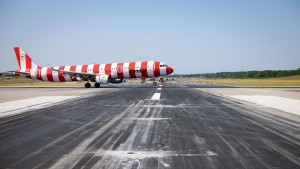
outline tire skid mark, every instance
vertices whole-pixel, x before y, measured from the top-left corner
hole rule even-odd
[[[123,111],[122,113],[117,115],[109,121],[110,122],[104,125],[96,131],[88,138],[87,138],[78,146],[71,152],[63,157],[53,165],[50,167],[54,169],[59,168],[73,168],[80,160],[81,159],[77,157],[83,156],[83,152],[89,151],[90,149],[87,150],[86,148],[97,138],[106,130],[110,128],[116,124],[119,120],[124,118],[125,115],[132,109],[128,107],[128,108]],[[134,107],[135,103],[131,105]]]
[[[19,164],[28,159],[30,159],[34,157],[36,155],[44,151],[45,151],[53,146],[54,146],[60,143],[60,142],[64,142],[66,139],[70,137],[76,133],[77,133],[84,130],[85,128],[89,128],[86,126],[89,126],[93,124],[100,119],[104,117],[100,116],[99,117],[85,124],[80,127],[79,127],[74,130],[73,130],[58,138],[52,142],[48,143],[47,145],[42,148],[27,155],[24,158],[17,161],[12,165],[15,166]],[[118,109],[114,109],[110,111],[107,113],[115,111]],[[47,162],[47,161],[43,162],[40,163],[45,163]],[[61,148],[63,148],[62,146]],[[42,164],[38,164],[40,165]]]
[[[253,157],[259,162],[266,168],[273,168],[267,164],[262,160],[261,159],[257,154],[258,153],[254,153],[251,149],[250,145],[245,141],[243,139],[239,142],[248,152],[249,153],[250,153],[252,157]]]
[[[293,154],[292,154],[279,146],[266,139],[261,139],[262,143],[263,141],[264,143],[275,151],[287,158],[287,159],[291,161],[299,166],[300,166],[300,158],[296,156]]]
[[[248,163],[246,159],[244,159],[242,155],[240,155],[239,151],[228,141],[218,133],[215,129],[211,128],[212,131],[225,143],[230,150],[231,150],[232,154],[243,167],[244,168],[248,168],[246,167],[251,165]]]
[[[140,148],[144,147],[149,139],[149,132],[153,127],[154,122],[150,120],[136,120],[135,126],[128,137],[127,137],[126,141],[113,151],[107,151],[99,150],[94,154],[104,156],[101,160],[94,165],[93,168],[117,168],[121,166],[126,166],[126,168],[130,168],[135,165],[142,166],[146,163],[148,157],[155,157],[156,155],[160,156],[159,155],[164,152],[155,152],[151,155],[147,155],[147,151],[142,150],[140,153]],[[132,110],[135,113],[130,116],[133,119],[138,117],[145,118],[154,118],[160,114],[161,109],[147,107],[141,108],[135,107],[136,111]],[[150,102],[150,104],[154,104],[154,102]]]

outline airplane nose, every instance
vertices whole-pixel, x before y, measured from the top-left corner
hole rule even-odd
[[[172,68],[168,66],[167,65],[166,70],[167,74],[169,74],[173,73],[173,68]]]

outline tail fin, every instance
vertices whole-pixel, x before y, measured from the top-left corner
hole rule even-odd
[[[30,69],[38,67],[37,64],[35,64],[28,54],[24,52],[21,48],[22,47],[14,47],[14,49],[18,63],[20,70],[23,70]]]

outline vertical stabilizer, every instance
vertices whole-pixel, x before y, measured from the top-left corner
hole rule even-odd
[[[14,47],[15,52],[18,63],[20,70],[23,70],[35,68],[37,67],[37,64],[35,64],[28,54],[24,52],[21,48],[22,47]]]

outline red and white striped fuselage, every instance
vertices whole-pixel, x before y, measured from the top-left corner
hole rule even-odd
[[[146,61],[142,62],[131,62],[119,63],[97,64],[82,65],[64,66],[57,66],[52,68],[55,69],[70,72],[78,72],[97,75],[107,75],[113,79],[136,78],[146,78],[157,77],[167,75],[172,73],[173,69],[161,62],[157,61]],[[27,69],[23,70],[19,70],[15,72],[16,75],[39,80],[54,82],[61,82],[80,81],[86,79],[81,79],[74,76],[64,74],[63,72],[54,71],[48,67],[42,67],[38,66],[35,68]],[[19,72],[26,72],[30,74],[22,74]]]
[[[162,76],[171,74],[173,71],[173,69],[162,62],[156,61],[132,62],[128,62],[101,64],[77,65],[69,66],[41,67],[34,63],[30,56],[26,53],[19,47],[14,48],[20,70],[14,71],[14,75],[21,76],[28,78],[46,81],[55,82],[88,81],[96,82],[97,87],[102,83],[120,83],[123,79],[134,78],[150,78]]]

